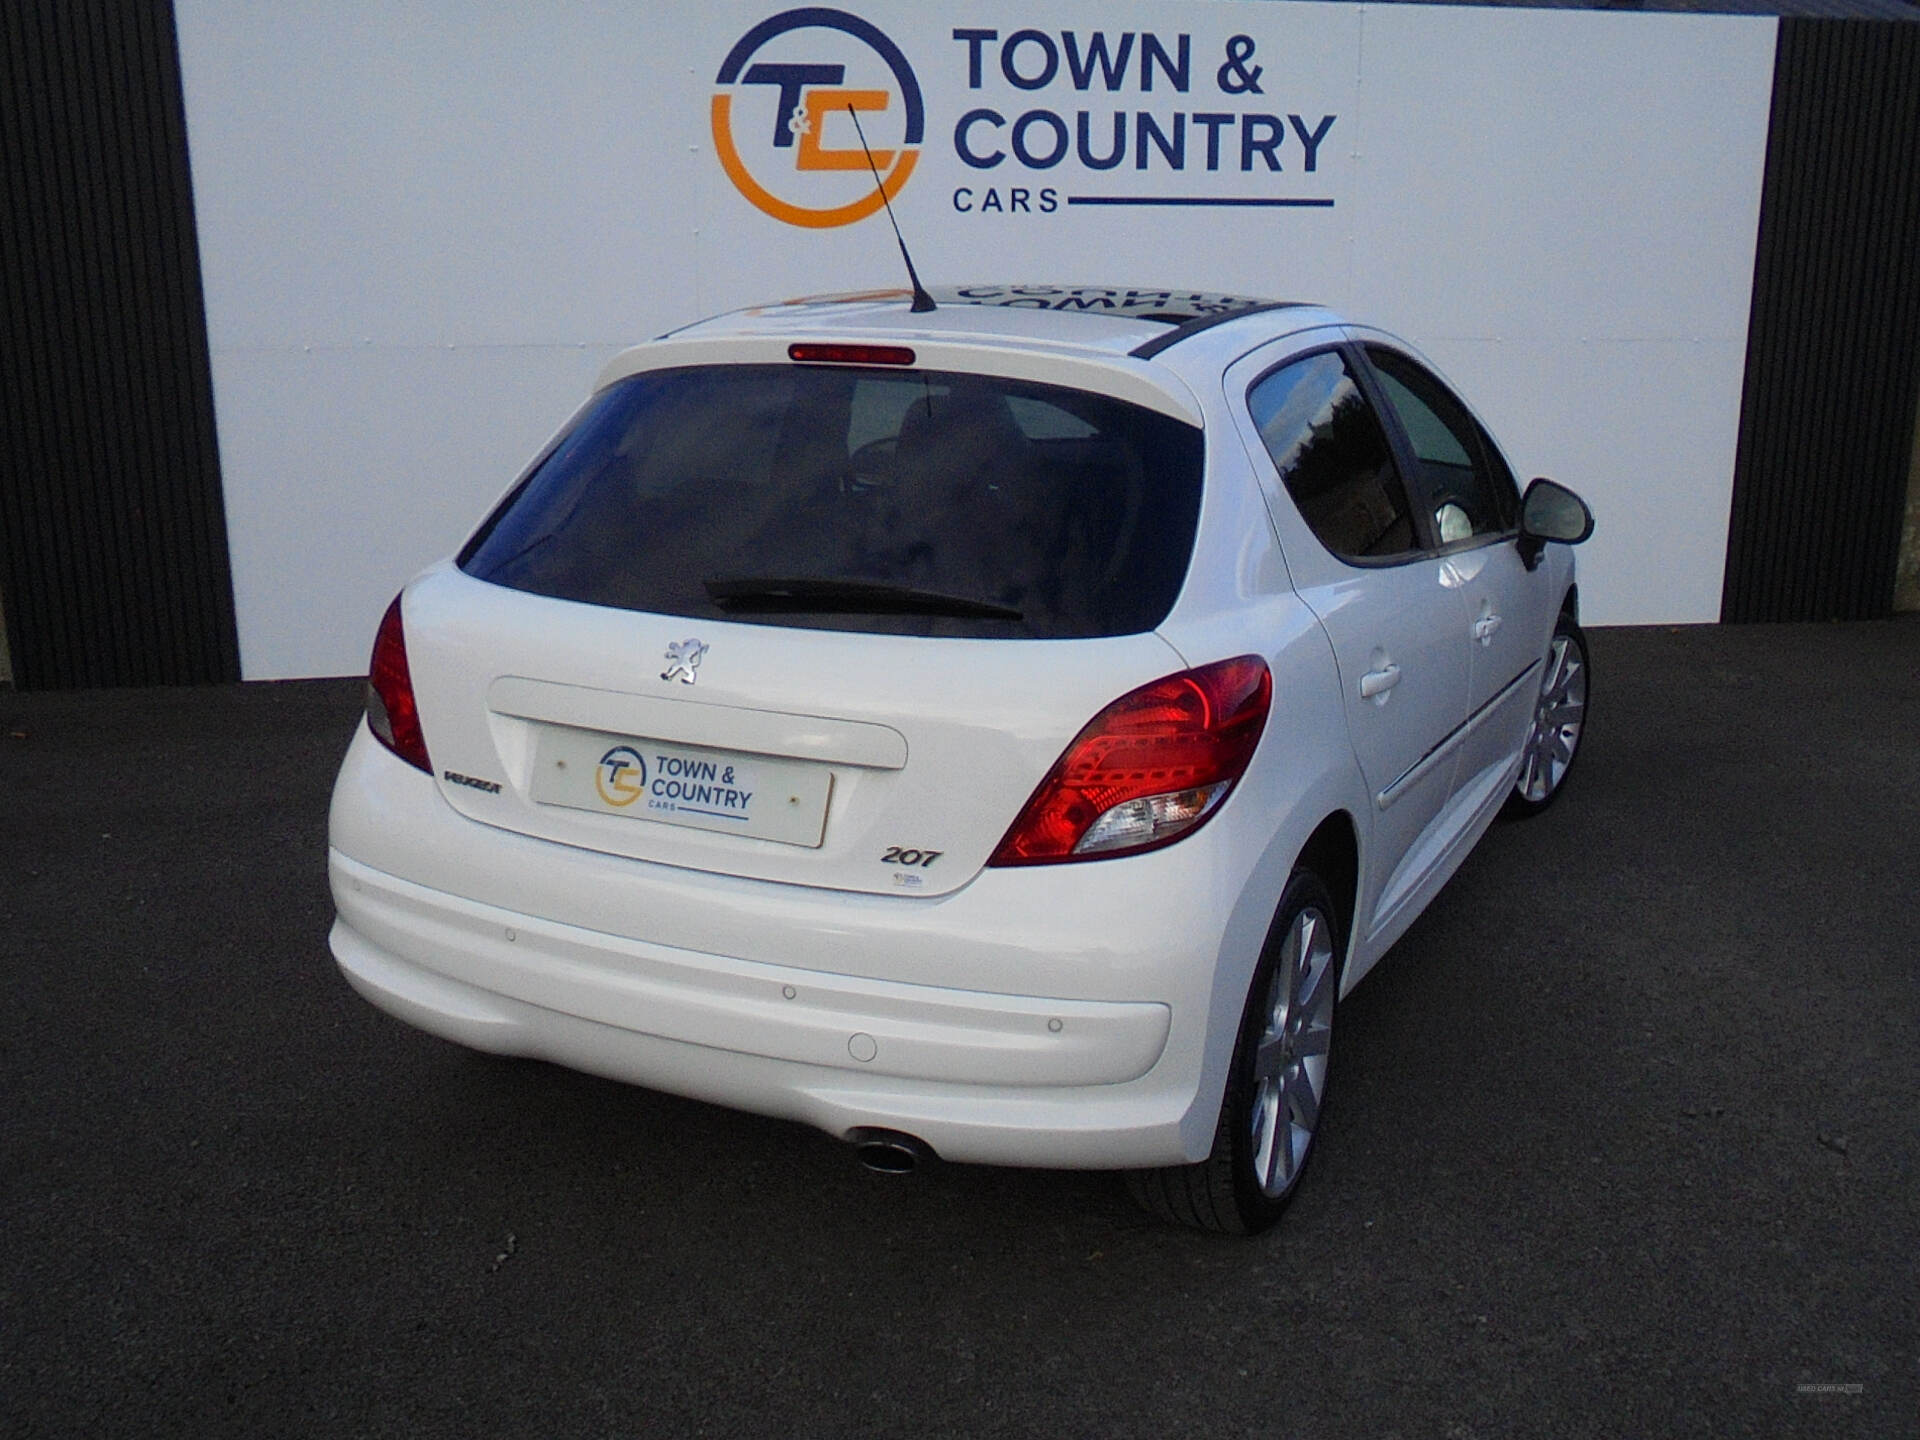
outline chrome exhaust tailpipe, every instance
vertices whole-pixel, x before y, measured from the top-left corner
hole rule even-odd
[[[900,1132],[877,1128],[861,1128],[850,1132],[847,1137],[863,1166],[872,1172],[890,1175],[909,1175],[923,1163],[937,1158],[931,1148],[916,1137]]]

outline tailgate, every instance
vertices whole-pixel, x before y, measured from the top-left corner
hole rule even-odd
[[[699,620],[612,609],[505,589],[442,566],[408,587],[404,607],[409,662],[436,779],[447,802],[472,820],[569,845],[717,874],[872,893],[942,894],[962,886],[978,872],[1046,772],[1092,715],[1125,691],[1182,667],[1179,655],[1155,634],[1068,640],[930,638]]]

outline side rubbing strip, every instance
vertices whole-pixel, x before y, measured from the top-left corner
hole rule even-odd
[[[1455,747],[1484,722],[1519,687],[1537,678],[1542,663],[1536,660],[1511,681],[1497,694],[1407,770],[1376,795],[1376,805],[1382,811],[1386,810],[1416,782],[1442,760],[1448,757]]]

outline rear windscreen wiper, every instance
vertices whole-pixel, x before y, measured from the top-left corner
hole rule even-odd
[[[1020,621],[1023,611],[1000,604],[883,583],[813,578],[760,577],[707,579],[702,583],[710,598],[724,610],[755,613],[804,613],[918,614]]]

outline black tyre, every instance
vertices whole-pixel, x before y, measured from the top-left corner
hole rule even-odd
[[[1299,1187],[1325,1107],[1332,1023],[1344,946],[1338,912],[1324,883],[1310,871],[1296,870],[1288,882],[1253,978],[1243,1015],[1210,1155],[1198,1163],[1130,1174],[1129,1187],[1138,1204],[1166,1221],[1220,1233],[1253,1234],[1273,1225]]]
[[[1582,630],[1568,614],[1560,615],[1550,645],[1531,729],[1523,747],[1521,769],[1502,813],[1523,819],[1541,812],[1559,795],[1577,757],[1585,726],[1589,686],[1588,648]]]

